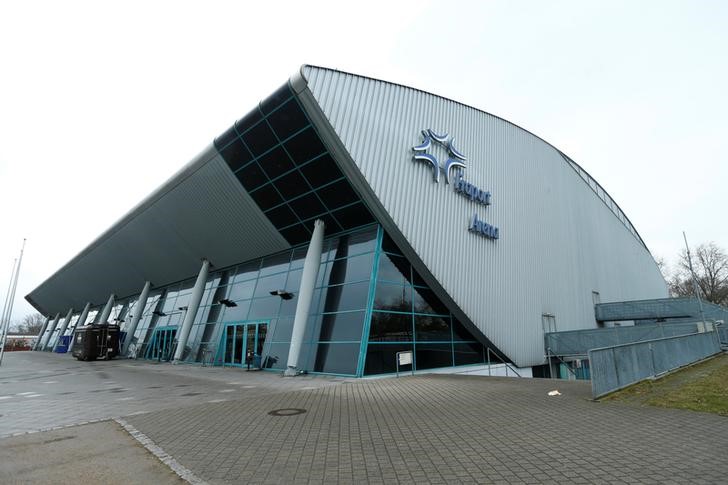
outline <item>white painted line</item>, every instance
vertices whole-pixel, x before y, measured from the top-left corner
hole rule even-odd
[[[245,385],[247,386],[242,386],[242,388],[247,389],[251,389],[256,387],[258,386],[252,385]]]
[[[226,393],[233,392],[236,390],[234,389],[225,389],[217,391],[221,393]]]
[[[113,419],[119,424],[135,439],[150,452],[156,456],[160,461],[166,465],[181,478],[191,484],[198,485],[206,485],[206,483],[195,475],[192,471],[183,466],[150,439],[149,437],[142,433],[129,423],[120,418]]]
[[[217,403],[229,401],[228,399],[215,399],[213,400],[209,400],[206,402],[211,403]]]
[[[34,394],[34,392],[25,392],[21,393],[17,393],[16,395],[21,396],[29,395],[30,394]]]
[[[36,397],[43,396],[43,394],[33,393],[23,396],[27,398],[32,398]]]
[[[42,382],[42,384],[54,384],[60,382],[58,381],[44,381],[46,382]]]
[[[126,401],[133,400],[136,398],[134,397],[126,397],[117,399],[119,401]]]
[[[0,396],[0,400],[9,399],[13,397],[14,396]]]

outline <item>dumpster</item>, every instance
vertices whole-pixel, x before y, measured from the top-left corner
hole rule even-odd
[[[71,351],[73,356],[79,360],[87,361],[89,360],[104,359],[109,360],[115,357],[119,354],[119,339],[120,327],[114,324],[104,323],[102,324],[94,324],[77,327],[74,332],[74,338]]]

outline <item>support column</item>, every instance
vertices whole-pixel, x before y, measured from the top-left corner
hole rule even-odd
[[[183,324],[178,334],[178,340],[174,358],[175,363],[181,360],[183,355],[186,344],[204,292],[205,285],[207,281],[209,271],[210,263],[207,259],[203,259],[203,263],[194,286],[192,292]]]
[[[36,351],[41,350],[40,343],[44,335],[46,328],[47,328],[50,321],[50,317],[46,317],[46,319],[37,337],[33,347],[33,351]]]
[[[308,320],[310,308],[321,259],[321,253],[325,226],[322,220],[315,220],[314,229],[304,262],[292,332],[286,370],[283,376],[294,376],[299,372],[298,361]]]
[[[123,357],[128,355],[129,347],[132,341],[139,322],[143,316],[148,297],[150,291],[151,283],[146,281],[138,300],[129,326],[127,332],[121,355]]]
[[[70,308],[60,328],[58,335],[58,337],[52,347],[52,351],[53,350],[57,347],[60,342],[60,337],[63,336],[67,328],[72,317],[73,312],[73,308]]]
[[[54,318],[48,330],[48,335],[43,341],[41,345],[41,350],[46,350],[48,343],[49,345],[50,339],[59,321],[60,317],[60,313],[57,313]]]
[[[76,325],[76,329],[77,327],[85,325],[86,319],[88,318],[88,314],[90,310],[91,304],[90,302],[87,302],[78,318]]]
[[[115,295],[112,293],[109,298],[105,307],[104,308],[98,321],[101,325],[107,323],[113,307],[114,303]]]

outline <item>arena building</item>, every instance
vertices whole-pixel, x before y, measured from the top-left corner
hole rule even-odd
[[[585,170],[558,149],[517,125],[475,108],[416,89],[306,64],[286,83],[217,138],[195,158],[25,298],[48,319],[37,348],[50,349],[79,323],[118,322],[125,334],[123,352],[141,358],[244,366],[248,355],[264,369],[362,376],[394,372],[397,352],[413,351],[413,369],[458,368],[500,359],[535,375],[546,362],[543,332],[595,328],[594,303],[667,297],[667,287],[648,248],[619,206]]]

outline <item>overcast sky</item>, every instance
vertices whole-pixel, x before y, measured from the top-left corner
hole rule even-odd
[[[28,238],[15,305],[14,320],[34,311],[23,298],[239,118],[289,78],[305,62],[409,85],[460,101],[508,119],[549,141],[579,163],[601,183],[627,214],[654,255],[672,260],[681,247],[683,229],[693,244],[712,240],[727,249],[728,159],[728,1],[697,1],[421,2],[195,2],[37,2],[24,0],[0,3],[0,286],[2,302],[23,238]]]

